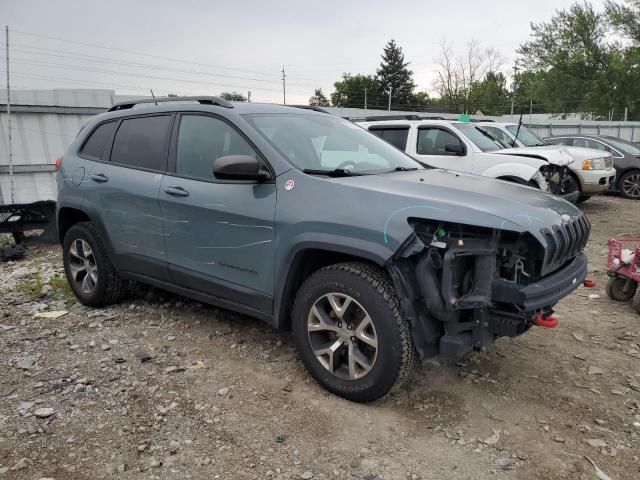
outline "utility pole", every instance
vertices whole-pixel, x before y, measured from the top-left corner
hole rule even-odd
[[[287,105],[286,104],[286,88],[285,77],[286,79],[285,68],[283,64],[282,71],[282,75],[283,93],[283,104]]]
[[[518,69],[517,64],[517,59],[514,65],[514,73],[512,89],[512,98],[511,107],[510,120],[513,121],[514,110],[515,102],[516,87],[517,77],[517,73]]]
[[[628,117],[628,107],[625,107],[624,112],[624,122],[626,122]]]
[[[388,107],[388,111],[392,110],[391,109],[391,100],[392,92],[392,88],[390,85],[389,90]]]
[[[251,101],[251,92],[249,89],[247,97],[247,102],[250,103]]]
[[[12,135],[11,112],[10,78],[9,42],[9,28],[7,24],[5,28],[6,40],[6,79],[7,101],[7,114],[8,136],[9,173],[10,185],[10,194],[11,204],[15,203],[15,185],[13,167]]]
[[[532,112],[533,102],[531,98],[530,103],[530,113],[529,122],[529,126],[532,125]]]
[[[367,89],[365,86],[364,91],[364,109],[366,112],[367,108]]]

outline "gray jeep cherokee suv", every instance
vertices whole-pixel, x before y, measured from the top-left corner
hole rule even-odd
[[[488,346],[497,336],[516,336],[549,318],[554,305],[582,282],[587,272],[584,251],[591,224],[577,208],[563,200],[528,187],[477,176],[427,168],[379,138],[345,120],[316,111],[276,105],[232,104],[215,96],[121,103],[90,120],[66,152],[57,175],[58,188],[57,219],[67,278],[80,302],[98,308],[118,301],[124,293],[124,280],[135,280],[259,318],[280,329],[292,329],[299,356],[313,377],[328,390],[353,401],[372,401],[407,379],[417,359],[439,355],[454,357]]]

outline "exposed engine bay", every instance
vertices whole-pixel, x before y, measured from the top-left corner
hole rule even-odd
[[[549,292],[531,300],[529,292],[541,290],[541,282],[549,282],[556,274],[546,275],[547,253],[541,244],[528,233],[521,234],[514,232],[442,222],[426,222],[417,220],[411,223],[415,233],[394,263],[391,273],[415,278],[415,284],[409,283],[411,308],[417,317],[414,322],[420,342],[414,339],[421,355],[428,357],[439,354],[448,357],[456,358],[473,349],[485,348],[500,336],[517,336],[527,331],[537,320],[551,317],[556,300],[553,283],[549,285]],[[586,262],[575,262],[581,250],[583,238],[576,236],[572,246],[566,245],[567,252],[576,252],[572,258],[569,253],[561,259],[560,271],[576,267],[575,278],[581,282],[586,274]]]

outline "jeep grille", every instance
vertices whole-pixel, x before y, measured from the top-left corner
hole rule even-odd
[[[591,228],[590,223],[586,216],[581,215],[559,226],[555,226],[551,229],[542,229],[541,232],[547,243],[545,257],[542,274],[545,275],[556,270],[564,265],[580,253],[584,248],[588,240]]]

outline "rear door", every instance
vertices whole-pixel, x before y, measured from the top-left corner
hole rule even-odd
[[[87,207],[93,212],[105,235],[109,238],[118,267],[123,270],[163,280],[168,280],[162,221],[158,197],[159,188],[167,165],[169,141],[173,114],[130,117],[119,120],[115,126],[111,141],[99,160],[93,164],[87,180],[90,184],[86,196]]]
[[[434,167],[454,170],[469,173],[473,173],[473,154],[467,147],[464,141],[452,131],[443,126],[420,126],[417,131],[415,158],[428,164]],[[457,153],[448,150],[457,148],[461,151]]]
[[[170,173],[163,179],[159,197],[162,212],[170,273],[173,281],[178,285],[259,310],[271,312],[273,291],[275,234],[274,221],[276,201],[275,183],[244,181],[218,180],[213,175],[213,162],[217,157],[229,155],[248,155],[259,157],[256,149],[236,128],[224,119],[209,114],[185,113],[178,116],[172,137]]]

